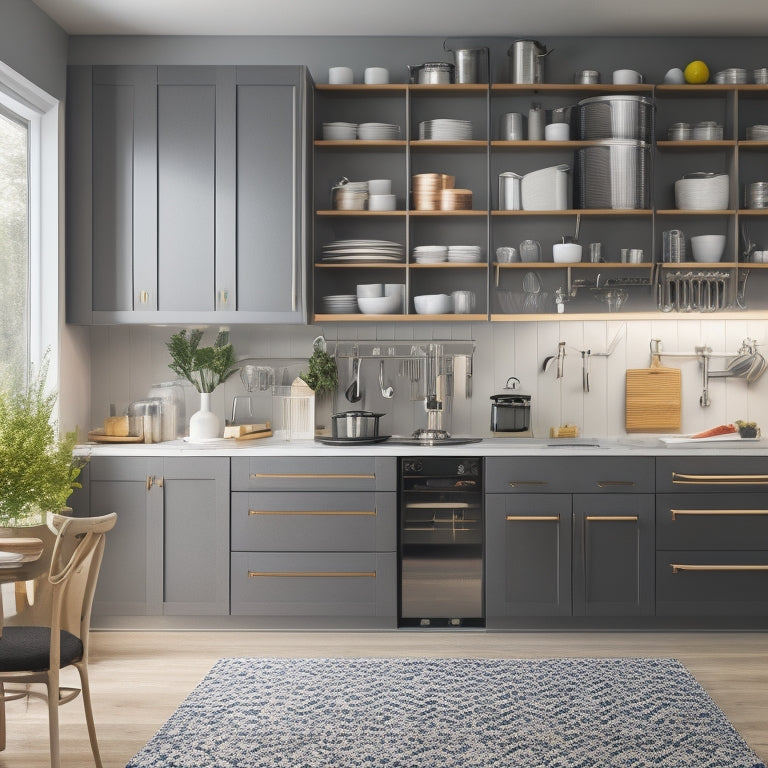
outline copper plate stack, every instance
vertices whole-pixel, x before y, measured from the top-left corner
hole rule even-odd
[[[441,210],[441,195],[444,190],[452,189],[455,183],[455,177],[446,174],[432,173],[425,173],[412,175],[413,210]]]
[[[441,191],[440,210],[472,210],[472,191],[468,189],[445,189]]]

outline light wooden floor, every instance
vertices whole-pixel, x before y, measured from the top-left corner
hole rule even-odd
[[[113,632],[92,633],[91,672],[97,729],[105,768],[121,768],[150,738],[218,659],[226,656],[329,657],[352,656],[533,657],[592,656],[650,656],[678,658],[700,682],[762,760],[768,763],[768,633],[507,633],[403,631],[387,633],[172,632]],[[48,768],[47,718],[43,701],[34,697],[7,705],[8,747],[0,756],[0,768]],[[61,708],[62,768],[87,768],[92,765],[80,698]]]

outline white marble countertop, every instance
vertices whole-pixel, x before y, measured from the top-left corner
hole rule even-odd
[[[648,436],[641,437],[556,439],[534,438],[484,438],[479,442],[456,445],[434,445],[398,444],[396,435],[389,441],[373,444],[327,445],[313,440],[285,440],[272,437],[252,440],[221,439],[203,443],[197,443],[181,440],[152,444],[91,443],[79,445],[76,450],[78,456],[346,456],[354,455],[375,456],[400,456],[430,454],[453,456],[618,456],[727,455],[768,456],[768,440],[688,441],[665,443],[662,436]]]

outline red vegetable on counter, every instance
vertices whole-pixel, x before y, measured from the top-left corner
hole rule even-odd
[[[709,429],[692,435],[692,438],[705,438],[736,433],[738,429],[735,424],[724,424]]]

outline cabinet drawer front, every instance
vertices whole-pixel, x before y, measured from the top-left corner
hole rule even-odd
[[[274,616],[395,616],[397,611],[396,558],[394,553],[260,553],[233,553],[231,560],[231,611],[233,615]]]
[[[631,493],[652,492],[654,487],[654,463],[651,457],[634,458],[624,457],[605,458],[571,457],[513,457],[507,458],[491,457],[486,460],[486,491],[492,493]]]
[[[312,491],[396,490],[396,467],[394,458],[356,457],[300,457],[296,458],[266,457],[232,458],[232,489],[238,491],[256,490],[289,491],[303,490]]]
[[[236,551],[301,551],[394,552],[396,548],[396,494],[392,492],[331,492],[327,493],[295,492],[291,493],[269,492],[248,493],[238,492],[231,495],[232,533],[232,549]]]
[[[682,457],[658,458],[656,464],[656,492],[688,492],[697,490],[711,492],[731,493],[740,490],[753,491],[768,490],[768,460],[763,457],[725,457],[704,456],[700,457]]]
[[[696,494],[658,494],[656,501],[657,549],[717,549],[721,550],[756,549],[768,549],[768,493],[735,493],[731,494],[700,493]]]
[[[671,551],[657,552],[656,577],[656,614],[662,616],[720,616],[765,615],[768,610],[768,552],[764,551]]]

